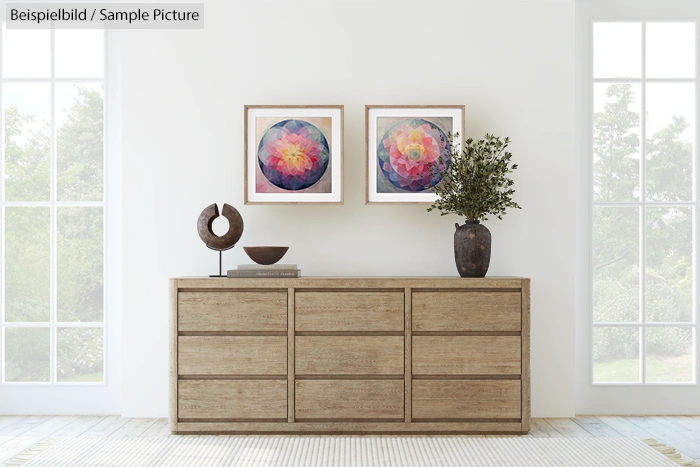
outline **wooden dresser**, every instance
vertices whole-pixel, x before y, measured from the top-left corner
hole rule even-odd
[[[180,278],[171,280],[170,428],[175,433],[442,433],[528,433],[530,424],[530,280],[522,278],[328,278],[312,277],[295,279]]]

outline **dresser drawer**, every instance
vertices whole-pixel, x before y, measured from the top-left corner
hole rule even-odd
[[[519,375],[521,371],[521,338],[517,336],[414,336],[412,342],[412,369],[414,375]]]
[[[178,375],[287,375],[287,338],[282,336],[179,336],[178,341]]]
[[[413,419],[521,419],[521,380],[412,380],[412,413]]]
[[[412,292],[412,331],[521,331],[521,292],[481,292],[459,291],[454,292],[436,291]]]
[[[295,374],[303,375],[404,375],[404,338],[400,336],[296,336],[295,341]]]
[[[178,419],[277,419],[281,421],[287,421],[287,382],[279,380],[179,380],[178,384]]]
[[[295,297],[295,327],[297,331],[404,331],[404,292],[296,292]]]
[[[178,330],[185,331],[276,331],[282,332],[287,330],[287,292],[247,292],[223,291],[221,292],[179,292],[178,297]]]
[[[404,413],[404,384],[402,380],[298,380],[295,383],[295,420],[300,421],[307,419],[393,419],[403,421]]]

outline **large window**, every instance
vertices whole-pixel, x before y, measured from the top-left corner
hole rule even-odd
[[[1,205],[0,280],[2,284],[0,306],[0,348],[1,384],[103,384],[105,380],[105,160],[104,115],[105,43],[103,30],[32,30],[6,29],[4,25],[0,31],[1,52],[0,67],[3,145],[1,151],[0,201]]]
[[[696,24],[692,22],[594,22],[592,50],[592,264],[592,380],[594,384],[692,384],[696,382],[696,219],[697,213]]]

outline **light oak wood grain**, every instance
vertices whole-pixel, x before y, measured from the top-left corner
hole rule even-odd
[[[287,418],[289,423],[293,423],[295,420],[294,412],[295,402],[295,321],[296,316],[295,309],[295,291],[291,287],[288,291],[288,302],[287,339]]]
[[[412,333],[412,292],[410,288],[406,288],[404,292],[405,321],[404,356],[404,421],[409,424],[412,420]]]
[[[523,279],[521,306],[522,319],[521,323],[521,352],[522,414],[522,418],[523,432],[528,432],[530,429],[531,413],[531,382],[530,359],[530,288],[531,283],[530,279]]]
[[[287,375],[287,337],[278,336],[179,336],[178,341],[178,369],[179,375]]]
[[[303,336],[296,337],[295,348],[295,371],[297,375],[346,375],[350,374],[373,375],[404,375],[404,338],[395,336]]]
[[[302,292],[295,293],[295,321],[296,331],[404,331],[404,294],[397,292]]]
[[[424,422],[416,423],[394,422],[353,422],[297,422],[292,424],[284,422],[267,422],[263,423],[247,422],[179,422],[177,432],[182,434],[193,433],[277,434],[373,434],[452,434],[521,433],[521,422]]]
[[[475,380],[464,381],[456,380],[413,380],[413,420],[422,419],[521,419],[521,383],[517,380],[487,380],[483,381]]]
[[[305,380],[296,382],[295,418],[299,421],[306,419],[404,419],[404,385],[402,380]]]
[[[164,419],[156,419],[156,421],[153,425],[140,435],[140,437],[149,438],[165,438],[171,436],[171,429],[170,431],[168,420]]]
[[[170,337],[169,338],[169,416],[170,427],[171,431],[175,431],[176,427],[175,425],[178,417],[177,410],[177,405],[178,395],[177,390],[178,368],[178,329],[179,325],[178,320],[178,297],[177,280],[169,280],[170,305],[169,322]]]
[[[171,286],[171,429],[175,432],[200,433],[373,433],[396,434],[445,433],[526,433],[529,426],[529,280],[513,277],[476,279],[421,277],[363,277],[307,278],[293,279],[227,279],[187,278],[173,279]],[[208,394],[197,386],[187,396],[206,398],[200,403],[190,404],[184,416],[180,404],[185,399],[179,386],[188,384],[215,387]],[[246,385],[229,405],[225,394],[238,384]],[[277,385],[275,400],[268,398],[270,386],[258,391],[252,384]],[[272,415],[265,411],[281,400],[284,406]],[[220,404],[250,411],[229,412]],[[257,419],[252,413],[268,415]]]
[[[521,370],[521,341],[519,336],[413,336],[413,349],[412,362],[414,375],[453,375],[457,374],[472,375],[519,375]]]
[[[412,331],[521,331],[521,294],[517,292],[477,292],[461,291],[449,292],[440,291],[436,292],[413,292],[412,303]]]
[[[146,431],[155,423],[157,419],[151,418],[133,418],[109,436],[111,438],[133,438],[141,436]]]
[[[103,438],[108,437],[124,425],[130,421],[130,419],[115,415],[107,417],[79,436],[81,438]],[[177,419],[173,423],[172,419],[170,422],[171,429],[174,424],[177,429]]]
[[[51,417],[46,417],[46,419],[34,418],[37,423],[28,430],[19,435],[7,440],[2,440],[2,436],[0,436],[0,459],[8,459],[13,457],[30,447],[33,443],[33,439],[40,437],[41,438],[50,436],[75,420],[76,416],[55,416]],[[8,465],[1,461],[3,465]],[[12,464],[18,465],[13,462]]]
[[[75,438],[79,437],[102,421],[106,417],[102,416],[79,416],[72,422],[52,434],[52,437],[66,437]],[[167,429],[167,420],[161,419],[165,424]]]
[[[365,289],[381,289],[388,288],[399,289],[408,287],[412,289],[513,289],[519,291],[522,285],[522,278],[512,277],[467,278],[451,277],[326,277],[276,278],[208,278],[178,278],[177,282],[179,290],[186,289],[269,289],[294,288],[298,291],[304,289],[334,288]]]
[[[180,292],[178,300],[178,313],[179,331],[287,331],[287,292],[240,292],[222,291],[220,292]]]
[[[274,380],[266,381],[262,380],[244,381],[187,380],[179,382],[179,391],[180,395],[178,405],[180,419],[287,419],[287,382],[282,380]]]

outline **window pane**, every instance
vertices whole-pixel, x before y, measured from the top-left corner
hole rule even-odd
[[[49,328],[5,328],[5,382],[48,382],[50,378],[50,347]]]
[[[4,135],[5,181],[5,196],[7,201],[48,201],[50,196],[50,132],[49,128],[50,112],[50,88],[48,84],[32,83],[12,83],[3,85]]]
[[[687,322],[692,320],[693,306],[693,264],[692,251],[693,213],[692,208],[646,208],[646,321],[651,322]]]
[[[594,84],[594,131],[593,138],[594,200],[598,202],[617,202],[638,200],[640,188],[639,171],[641,120],[641,106],[640,102],[641,86],[637,84]]]
[[[679,23],[646,23],[646,74],[648,78],[695,78],[695,23]]]
[[[103,197],[103,97],[102,86],[98,84],[55,84],[57,141],[57,201],[101,201]]]
[[[646,155],[647,199],[651,201],[692,201],[693,165],[693,149],[695,142],[695,83],[651,83],[646,85],[647,119],[646,136],[647,134]]]
[[[103,328],[58,328],[57,333],[57,382],[104,382],[103,367],[104,355],[103,340]]]
[[[7,29],[3,21],[2,26],[2,72],[4,78],[50,78],[50,30],[44,29]]]
[[[688,383],[693,381],[693,333],[691,328],[668,327],[652,328],[646,328],[646,381],[654,383]]]
[[[17,322],[45,322],[49,320],[50,298],[50,228],[49,207],[5,207],[5,313],[6,321]]]
[[[104,31],[88,29],[56,29],[54,33],[55,46],[55,77],[60,78],[102,78],[104,73]]]
[[[99,207],[58,207],[57,212],[57,271],[58,321],[67,322],[103,322],[103,209]]]
[[[593,305],[595,322],[640,322],[640,313],[639,224],[639,209],[635,207],[607,207],[595,206],[593,212]]]
[[[594,327],[593,332],[593,382],[598,383],[640,383],[640,370],[639,349],[640,329],[625,327]]]
[[[595,78],[641,78],[642,32],[641,23],[593,23],[593,69]]]

